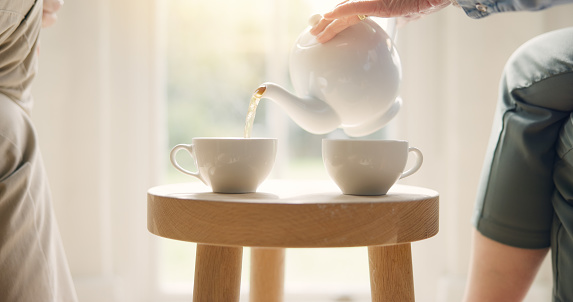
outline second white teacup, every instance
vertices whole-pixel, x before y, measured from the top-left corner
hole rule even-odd
[[[205,137],[192,139],[192,144],[178,144],[171,150],[170,159],[175,168],[186,174],[196,177],[212,188],[213,192],[220,193],[244,193],[255,192],[259,185],[265,180],[272,170],[275,160],[277,148],[277,138],[236,138]],[[182,167],[176,160],[176,153],[181,150],[186,150],[195,159],[196,171],[190,171]]]
[[[353,195],[385,195],[398,179],[412,175],[420,168],[423,161],[423,156],[420,150],[409,146],[407,141],[395,140],[365,140],[343,139],[322,139],[322,155],[327,172],[344,194]],[[410,151],[415,154],[415,163],[411,168],[404,172]]]

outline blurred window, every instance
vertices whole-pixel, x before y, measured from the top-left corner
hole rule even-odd
[[[306,27],[308,17],[314,13],[326,11],[335,5],[337,1],[315,0],[247,0],[239,1],[217,0],[202,1],[190,0],[169,0],[167,14],[167,75],[169,139],[166,151],[178,143],[189,143],[193,137],[206,136],[242,136],[250,97],[256,88],[266,81],[275,82],[289,89],[288,60],[289,51],[298,34]],[[343,249],[287,249],[285,301],[365,301],[369,299],[368,265],[366,248],[347,248]],[[321,140],[325,137],[346,137],[338,130],[327,135],[313,135],[302,130],[283,113],[277,105],[263,98],[258,107],[252,136],[280,138],[279,150],[273,178],[286,178],[329,179],[322,165],[321,152]],[[168,296],[190,295],[192,291],[195,244],[166,240],[161,240],[159,272],[161,291]],[[175,170],[166,160],[167,178],[168,183],[197,181]],[[244,250],[242,292],[248,292],[249,250]],[[192,165],[190,157],[179,154],[178,159],[185,165]],[[379,138],[384,136],[383,130],[371,135]]]

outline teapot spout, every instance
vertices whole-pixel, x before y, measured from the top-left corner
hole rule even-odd
[[[308,96],[306,97],[298,97],[276,84],[267,82],[263,84],[266,88],[261,98],[268,98],[276,103],[288,114],[290,118],[302,128],[307,131],[314,134],[324,134],[332,131],[338,128],[341,124],[341,120],[337,113],[332,109],[330,105],[319,99]]]

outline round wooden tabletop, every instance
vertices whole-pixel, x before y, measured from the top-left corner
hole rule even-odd
[[[266,180],[256,193],[240,194],[228,194],[212,193],[209,188],[201,183],[189,183],[166,185],[151,188],[148,192],[148,230],[158,236],[185,241],[214,245],[235,246],[291,248],[314,247],[345,247],[386,245],[411,242],[428,238],[437,234],[439,226],[439,195],[435,191],[414,186],[394,185],[386,195],[378,196],[359,196],[343,195],[335,184],[330,181],[296,180]]]

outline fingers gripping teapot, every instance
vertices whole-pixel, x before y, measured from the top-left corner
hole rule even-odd
[[[315,134],[324,134],[341,127],[348,136],[364,136],[372,133],[386,125],[397,113],[402,105],[398,94],[401,78],[401,64],[393,42],[386,32],[375,22],[368,18],[344,30],[327,43],[321,44],[309,32],[312,27],[321,18],[314,16],[310,18],[311,25],[300,34],[291,52],[289,69],[292,83],[298,96],[273,83],[264,83],[265,90],[262,97],[274,100],[302,129]]]

